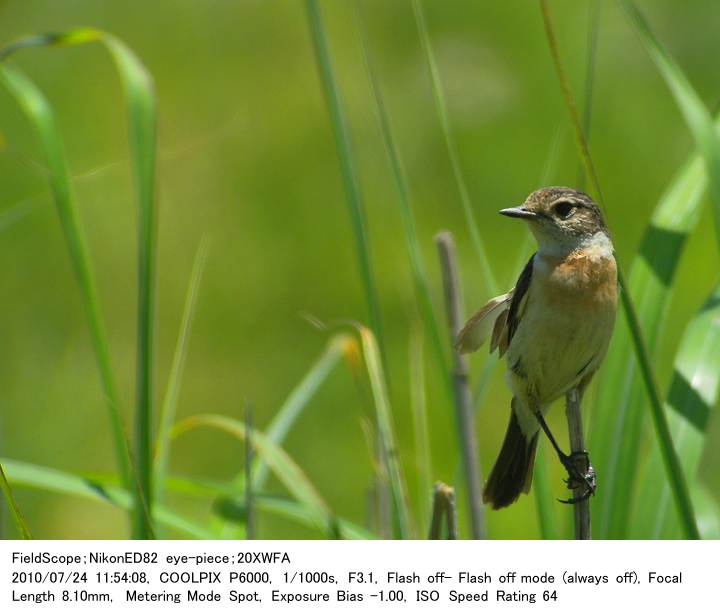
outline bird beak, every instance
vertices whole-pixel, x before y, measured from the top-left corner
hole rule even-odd
[[[529,219],[533,219],[537,218],[537,214],[533,211],[527,209],[523,206],[517,206],[519,207],[508,208],[500,210],[499,213],[505,216],[517,218]]]

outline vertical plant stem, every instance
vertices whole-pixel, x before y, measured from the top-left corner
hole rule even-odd
[[[619,260],[618,263],[618,281],[621,291],[620,296],[638,363],[650,404],[651,415],[657,438],[673,494],[687,538],[696,539],[700,537],[687,483],[671,437],[667,418],[664,412],[659,391],[640,323]],[[599,204],[604,210],[604,201],[598,179],[582,129],[572,94],[561,63],[557,44],[550,16],[547,0],[540,0],[541,10],[551,53],[565,101],[573,126],[578,147],[586,172]]]
[[[252,408],[250,402],[246,400],[244,413],[245,433],[244,443],[245,463],[245,481],[246,539],[250,540],[255,539],[255,527],[253,493],[252,468],[253,456],[253,448],[250,436],[252,433]]]
[[[463,304],[456,262],[455,246],[452,236],[449,232],[441,232],[436,237],[443,280],[449,335],[453,352],[453,383],[455,390],[455,401],[457,425],[470,515],[472,536],[475,540],[485,538],[485,526],[481,495],[481,485],[472,401],[472,395],[468,381],[469,371],[467,361],[455,348],[455,341],[462,324]]]
[[[566,393],[566,412],[571,452],[580,452],[585,451],[585,447],[579,393],[577,389],[573,389]],[[589,498],[573,504],[575,539],[582,540],[591,540],[590,504]],[[574,498],[580,498],[584,492],[584,487],[580,486],[574,490]],[[587,467],[578,470],[584,475],[588,471]]]
[[[441,482],[437,482],[433,487],[433,509],[429,535],[429,540],[436,540],[440,539],[442,523],[443,517],[446,521],[447,531],[447,540],[457,540],[457,518],[455,502],[455,494],[453,488]]]
[[[318,6],[316,0],[306,0],[306,10],[320,77],[331,121],[351,223],[360,273],[368,312],[370,327],[378,341],[381,354],[385,358],[384,339],[382,333],[379,303],[374,279],[367,228],[366,216],[353,160],[349,133],[343,113],[338,90],[331,66],[330,55]]]

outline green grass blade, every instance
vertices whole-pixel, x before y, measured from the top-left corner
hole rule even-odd
[[[354,344],[352,338],[346,334],[338,334],[331,339],[323,353],[303,379],[290,394],[274,417],[272,421],[264,432],[267,439],[276,445],[281,445],[292,428],[313,397],[342,357],[348,343]],[[255,486],[260,490],[265,485],[269,468],[264,458],[258,458],[253,473]]]
[[[429,70],[435,106],[454,176],[459,192],[461,204],[473,247],[478,260],[482,277],[488,293],[493,297],[500,292],[492,270],[473,210],[470,196],[460,164],[457,148],[453,137],[443,88],[433,51],[422,7],[421,0],[413,0],[412,4],[423,51]]]
[[[625,322],[618,321],[616,334],[605,361],[590,430],[590,448],[596,468],[602,469],[603,484],[594,501],[594,531],[597,537],[622,537],[627,528],[628,514],[631,508],[639,452],[638,443],[641,437],[644,417],[644,389],[632,351],[632,342]],[[649,351],[654,353],[659,346],[663,325],[671,299],[674,276],[688,236],[698,222],[707,183],[702,160],[695,154],[678,172],[661,198],[640,244],[640,250],[630,272],[628,288],[638,308],[638,317],[643,323]]]
[[[676,359],[673,376],[666,399],[666,408],[673,437],[686,476],[696,482],[705,439],[709,415],[717,403],[720,390],[720,284],[686,328]],[[644,476],[640,482],[641,490],[637,511],[633,518],[633,536],[653,539],[681,537],[681,525],[672,501],[672,496],[662,471],[662,462],[655,442],[648,458]]]
[[[126,486],[132,485],[130,477],[130,465],[127,442],[120,413],[117,393],[109,356],[107,337],[101,314],[90,255],[80,221],[76,203],[72,189],[62,138],[51,107],[39,89],[19,69],[0,63],[0,80],[27,116],[37,134],[49,172],[50,186],[61,224],[67,248],[80,291],[103,392],[108,409],[117,466]]]
[[[642,246],[652,253],[646,256],[646,267],[654,269],[659,280],[650,281],[654,287],[670,286],[676,263],[687,233],[697,220],[697,212],[699,199],[708,176],[717,220],[720,209],[719,190],[720,174],[720,143],[717,138],[716,125],[687,80],[653,35],[644,19],[631,2],[622,2],[640,37],[672,91],[694,136],[707,171],[706,175],[702,176],[702,160],[697,160],[690,165],[686,173],[693,179],[687,183],[688,203],[693,211],[686,213],[688,224],[683,224],[683,212],[670,210],[673,218],[667,221],[670,225],[655,224],[650,230],[655,236],[645,241]],[[623,471],[617,473],[622,489],[618,490],[614,500],[605,502],[605,510],[610,514],[607,520],[609,536],[621,536],[627,527],[628,513],[632,488],[627,461],[620,455],[613,457],[613,466]],[[624,451],[633,458],[630,470],[634,468],[637,461],[637,445],[641,427],[639,412],[632,412],[641,402],[637,393],[630,388],[627,398],[631,411],[626,422],[615,424],[616,431],[625,442]],[[666,303],[647,295],[643,305],[651,318],[642,318],[647,332],[655,338],[656,331],[651,327],[659,325]],[[657,341],[648,339],[650,352],[656,347]],[[646,286],[641,282],[637,287],[631,278],[631,289]],[[631,375],[633,368],[629,365],[626,373]],[[660,295],[656,289],[654,296]]]
[[[418,480],[417,486],[419,495],[421,516],[418,524],[419,528],[428,528],[430,521],[430,508],[433,482],[432,469],[432,457],[428,426],[425,374],[423,356],[423,340],[421,330],[417,327],[413,327],[410,336],[409,354],[410,380],[409,386],[411,402],[415,451],[416,469]]]
[[[183,476],[169,475],[165,477],[163,491],[168,494],[182,495],[202,499],[211,499],[216,503],[228,503],[232,510],[225,514],[218,510],[218,514],[229,523],[236,525],[244,523],[242,515],[243,500],[238,495],[237,487],[232,482],[219,482],[214,480],[194,478]],[[298,502],[274,495],[259,493],[253,493],[253,507],[259,511],[281,516],[314,529],[325,530],[317,526],[318,518],[310,508]],[[337,515],[335,522],[341,537],[345,539],[379,539],[373,533]],[[102,474],[87,474],[82,479],[91,486],[112,486],[117,482],[115,477]],[[165,523],[168,509],[158,504],[158,521]],[[205,536],[199,538],[219,539],[221,536],[209,531],[200,529]]]
[[[115,37],[104,34],[102,39],[114,60],[122,82],[127,106],[129,140],[138,211],[138,249],[137,342],[135,432],[134,456],[138,471],[139,490],[135,513],[135,536],[140,539],[149,537],[152,533],[153,499],[152,484],[153,377],[155,238],[155,173],[156,151],[156,107],[153,82],[149,74],[131,50]]]
[[[600,0],[591,0],[588,9],[588,26],[586,39],[587,43],[587,50],[584,87],[585,86],[583,111],[582,116],[582,127],[583,133],[588,142],[590,141],[590,132],[592,116],[592,106],[594,87],[594,82],[597,52],[597,44],[600,16],[600,12],[602,5]],[[585,179],[585,171],[584,167],[581,163],[578,175],[578,183],[577,188],[584,191]]]
[[[128,511],[132,510],[134,501],[128,491],[108,483],[101,482],[63,471],[5,458],[0,461],[7,470],[13,485],[66,495],[77,496],[98,502],[102,502]],[[157,507],[156,516],[158,522],[191,537],[199,539],[212,539],[217,538],[204,528],[181,515],[164,507]]]
[[[0,489],[11,513],[19,533],[22,539],[28,540],[32,539],[32,535],[13,494],[2,464],[0,462]]]
[[[138,210],[138,255],[136,400],[134,460],[136,467],[137,498],[134,513],[134,535],[138,538],[149,538],[152,534],[152,467],[151,444],[153,416],[152,409],[152,375],[153,358],[155,218],[156,105],[152,79],[138,58],[122,41],[110,34],[89,27],[64,33],[42,34],[13,44],[0,51],[0,59],[21,48],[32,46],[65,46],[100,41],[107,48],[118,72],[123,89],[128,117],[128,137]],[[59,167],[65,161],[61,150],[57,146],[47,152],[49,168]],[[76,247],[80,258],[88,253],[83,247]],[[60,161],[50,160],[50,155],[59,156]],[[67,198],[69,185],[63,187]],[[128,469],[122,469],[125,476],[129,476]]]
[[[716,540],[720,539],[720,505],[713,495],[702,483],[696,482],[692,487],[692,494],[693,502],[696,507],[698,525],[702,539],[712,540]]]
[[[255,538],[255,518],[253,477],[252,472],[254,452],[251,440],[251,436],[253,431],[252,424],[252,407],[250,402],[246,400],[244,406],[244,428],[245,432],[244,445],[244,481],[245,485],[244,496],[245,520],[245,540],[251,540]]]
[[[175,420],[180,388],[187,354],[187,347],[201,281],[208,253],[208,243],[204,237],[198,248],[193,265],[186,295],[179,333],[161,411],[157,437],[154,470],[155,475],[154,479],[155,501],[161,502],[165,476],[167,475],[170,447],[170,432]]]
[[[360,188],[354,165],[349,133],[342,109],[339,93],[332,70],[328,45],[326,39],[318,5],[316,0],[306,0],[306,10],[318,68],[331,121],[351,222],[357,257],[371,329],[374,331],[384,355],[384,341],[381,324],[380,307],[373,273],[366,219]]]
[[[714,207],[717,235],[720,242],[720,140],[709,112],[683,72],[663,47],[650,28],[647,22],[631,0],[619,0],[621,5],[625,10],[644,46],[670,90],[696,143],[697,148],[704,160],[709,180],[710,193]]]
[[[333,369],[347,351],[348,344],[356,345],[354,339],[346,334],[338,334],[331,339],[320,357],[298,385],[293,389],[264,432],[266,437],[277,446],[282,445],[287,435],[308,405],[320,387],[327,379]],[[254,486],[261,491],[269,475],[269,468],[263,457],[255,457],[252,468]],[[235,497],[244,492],[245,488],[245,473],[239,473],[232,484],[236,487]],[[233,531],[228,527],[225,531],[224,538]]]
[[[278,497],[254,494],[253,499],[253,506],[258,510],[263,512],[281,516],[285,518],[322,531],[326,531],[326,526],[317,527],[318,517],[308,508],[297,502]],[[245,502],[226,498],[217,500],[214,508],[215,512],[224,520],[243,523],[246,517]],[[360,540],[379,539],[374,534],[359,526],[341,518],[334,518],[339,538]]]
[[[410,194],[402,159],[392,131],[390,118],[369,53],[366,34],[359,10],[356,10],[356,18],[364,63],[379,120],[382,135],[398,197],[397,203],[404,231],[405,241],[410,263],[415,293],[420,315],[432,347],[432,357],[445,386],[449,409],[453,407],[454,401],[450,365],[447,357],[445,344],[433,303],[427,271],[423,260],[417,233],[415,220],[410,201]]]
[[[358,326],[364,358],[373,397],[379,438],[384,460],[387,470],[397,526],[397,531],[400,539],[411,538],[412,532],[406,486],[398,455],[398,449],[393,427],[392,414],[379,350],[372,332],[364,327]]]
[[[319,527],[329,530],[334,522],[334,517],[329,508],[305,474],[286,452],[263,434],[257,430],[253,430],[250,435],[250,440],[257,455],[263,458],[268,466],[292,496],[299,502],[312,511]],[[196,415],[182,420],[176,424],[173,430],[173,439],[189,430],[201,427],[210,427],[221,430],[233,436],[242,442],[245,438],[246,432],[244,423],[233,418],[219,415]]]
[[[698,533],[688,489],[677,454],[674,448],[655,377],[640,321],[623,272],[622,264],[618,261],[618,281],[621,292],[620,297],[633,347],[650,405],[651,416],[661,451],[668,478],[672,486],[674,499],[678,508],[681,512],[685,532],[688,538],[698,538]],[[560,84],[563,96],[571,119],[578,148],[587,176],[596,195],[598,203],[603,206],[604,202],[599,182],[582,129],[570,87],[562,67],[552,24],[547,0],[539,0],[549,46]],[[629,478],[635,474],[632,469],[622,468]],[[639,443],[635,442],[632,447],[639,447]]]

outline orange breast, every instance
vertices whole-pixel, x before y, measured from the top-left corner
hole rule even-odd
[[[539,269],[538,273],[545,280],[538,280],[544,290],[544,299],[552,303],[571,303],[577,308],[588,310],[608,308],[614,309],[617,299],[617,273],[615,259],[606,257],[598,258],[579,253],[572,253],[563,259],[554,257],[541,257],[544,267]]]

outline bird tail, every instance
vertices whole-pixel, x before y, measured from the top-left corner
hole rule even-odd
[[[483,501],[496,510],[510,505],[518,499],[521,493],[528,493],[531,487],[534,463],[538,437],[538,432],[531,436],[525,435],[521,429],[516,414],[516,406],[518,402],[513,397],[511,417],[501,450],[486,483],[483,494]]]

